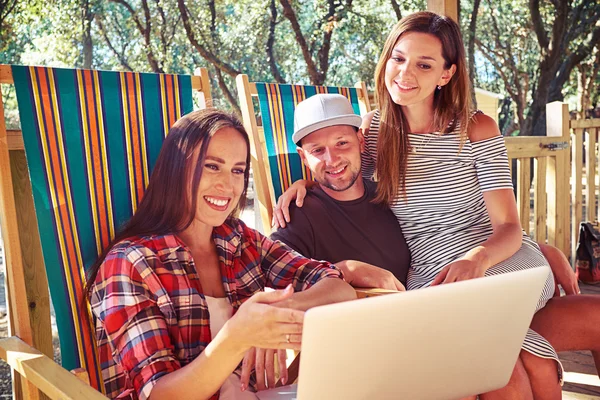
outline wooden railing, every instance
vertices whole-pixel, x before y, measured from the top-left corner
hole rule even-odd
[[[571,152],[571,161],[572,165],[571,172],[571,253],[574,261],[575,250],[577,243],[579,226],[582,220],[589,221],[596,221],[600,212],[597,204],[596,195],[598,172],[598,151],[597,146],[600,129],[600,119],[586,119],[582,120],[570,120]]]
[[[569,201],[568,194],[570,166],[569,161],[568,109],[566,104],[555,102],[547,105],[547,135],[531,137],[509,137],[505,138],[510,165],[516,164],[516,193],[519,215],[523,229],[537,241],[550,244],[559,248],[568,256],[570,248],[569,225]],[[533,184],[533,220],[531,216],[531,192]],[[533,159],[533,172],[531,167]]]
[[[547,104],[547,135],[543,137],[509,137],[505,139],[510,161],[516,160],[516,193],[520,219],[524,230],[539,242],[546,242],[560,248],[574,263],[579,227],[582,221],[596,221],[600,213],[597,197],[598,181],[598,147],[600,128],[600,119],[570,120],[567,105],[559,102]],[[531,218],[531,204],[533,200],[533,218]],[[531,167],[533,159],[533,172]]]

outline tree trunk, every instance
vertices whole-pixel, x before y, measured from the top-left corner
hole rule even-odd
[[[94,13],[91,11],[90,2],[89,0],[85,0],[83,3],[82,17],[83,31],[82,43],[83,45],[83,68],[87,69],[91,69],[93,64],[93,44],[91,32],[91,26],[94,19]]]
[[[479,7],[481,0],[475,0],[469,26],[468,54],[468,60],[469,78],[471,85],[471,93],[472,101],[474,108],[477,108],[477,104],[475,92],[475,79],[476,73],[474,56],[475,46],[476,25],[477,21],[477,16]]]

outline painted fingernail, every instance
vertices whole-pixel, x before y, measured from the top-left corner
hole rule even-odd
[[[242,383],[241,386],[241,391],[243,392],[247,389],[246,384]]]

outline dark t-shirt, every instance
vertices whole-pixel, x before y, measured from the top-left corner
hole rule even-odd
[[[290,216],[291,222],[271,235],[272,239],[282,241],[301,254],[314,259],[330,261],[334,263],[345,260],[355,260],[365,262],[388,270],[394,274],[398,280],[405,284],[410,263],[410,254],[400,227],[394,215],[388,208],[371,202],[375,195],[376,184],[364,179],[365,193],[360,199],[349,201],[336,201],[319,188],[309,190],[301,209],[294,204],[290,205]]]

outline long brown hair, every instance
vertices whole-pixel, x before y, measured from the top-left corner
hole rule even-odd
[[[406,174],[409,145],[408,135],[409,127],[400,105],[394,103],[386,87],[385,80],[386,65],[399,38],[407,32],[415,32],[431,34],[439,39],[442,45],[442,55],[445,62],[444,69],[448,69],[453,65],[457,66],[455,73],[442,90],[436,90],[434,97],[434,126],[436,130],[446,133],[455,130],[458,124],[462,145],[466,139],[471,110],[470,83],[466,67],[465,52],[458,25],[450,18],[430,12],[418,12],[402,18],[394,27],[387,38],[375,71],[376,96],[380,111],[380,125],[378,137],[377,160],[376,166],[378,183],[376,202],[391,205],[399,192],[405,198],[406,190]]]
[[[135,213],[106,248],[88,272],[85,290],[86,295],[89,296],[100,266],[113,246],[124,239],[139,236],[178,233],[186,229],[192,223],[197,205],[197,192],[203,169],[207,149],[211,139],[222,128],[233,128],[241,133],[246,143],[247,149],[246,167],[244,175],[244,188],[233,214],[237,214],[245,204],[249,177],[250,147],[248,135],[239,119],[232,114],[211,108],[188,113],[173,125],[164,141],[144,195]],[[196,168],[192,172],[193,154],[200,145]],[[190,196],[190,182],[192,195]]]

